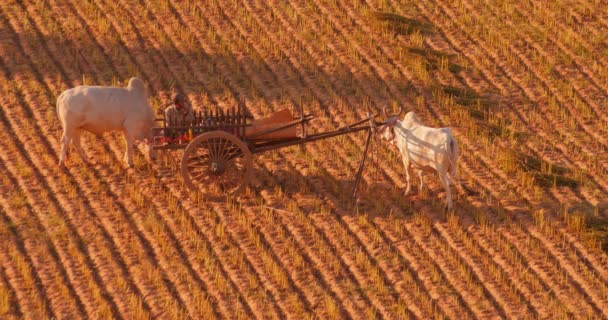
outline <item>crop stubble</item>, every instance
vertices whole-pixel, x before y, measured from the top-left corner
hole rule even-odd
[[[600,317],[608,315],[606,255],[585,229],[576,228],[578,214],[604,219],[607,190],[606,163],[595,157],[606,154],[604,102],[608,93],[602,84],[603,57],[595,67],[586,66],[596,43],[588,39],[550,36],[543,43],[536,36],[550,25],[541,18],[523,31],[510,22],[492,25],[497,34],[512,32],[518,43],[501,47],[470,25],[494,20],[496,6],[530,20],[523,4],[481,4],[466,0],[458,5],[439,0],[398,4],[392,1],[211,1],[205,6],[192,1],[92,1],[2,3],[2,86],[5,92],[0,127],[7,151],[2,157],[1,235],[7,240],[0,249],[0,316],[56,317],[179,318],[205,315],[232,318],[380,318]],[[472,181],[481,194],[457,197],[455,212],[442,214],[439,184],[427,175],[427,191],[403,199],[403,167],[395,152],[378,145],[364,178],[359,209],[353,210],[345,201],[365,136],[354,135],[258,156],[254,185],[238,203],[208,203],[182,192],[181,178],[167,174],[161,165],[147,166],[138,151],[135,171],[121,168],[123,142],[116,134],[97,139],[85,134],[85,151],[92,162],[84,162],[71,154],[68,169],[56,168],[60,132],[53,105],[60,90],[82,83],[109,84],[136,74],[149,83],[155,107],[160,107],[173,88],[187,92],[196,107],[230,107],[242,102],[256,118],[285,106],[302,106],[326,118],[312,123],[311,131],[329,130],[364,116],[366,105],[378,110],[385,104],[400,103],[434,125],[449,125],[458,119],[455,109],[469,111],[438,92],[449,87],[469,89],[481,95],[498,95],[500,106],[483,107],[484,118],[467,117],[455,130],[463,148],[461,168],[464,181]],[[372,16],[372,11],[389,11],[435,25],[431,34],[392,34]],[[446,55],[448,64],[466,64],[454,70],[430,67],[406,51],[408,47],[432,49]],[[569,169],[577,184],[541,185],[539,180],[547,163]],[[514,153],[540,160],[541,168],[508,167]],[[500,131],[522,134],[488,135],[490,113],[505,123]],[[552,55],[560,55],[553,73],[543,70]],[[569,21],[558,20],[557,27],[571,33]],[[587,30],[592,34],[606,23],[600,19]],[[49,12],[64,16],[56,21],[49,19]],[[64,55],[66,44],[75,47]],[[577,21],[588,13],[575,13]],[[562,91],[571,82],[571,93]],[[129,23],[115,23],[125,16]],[[577,50],[577,40],[586,51]]]

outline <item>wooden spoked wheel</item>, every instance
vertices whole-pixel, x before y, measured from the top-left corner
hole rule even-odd
[[[249,181],[252,170],[252,155],[247,146],[238,137],[223,131],[213,131],[202,134],[191,141],[184,151],[181,163],[181,172],[186,186],[194,191],[200,191],[210,197],[236,196],[245,188]]]

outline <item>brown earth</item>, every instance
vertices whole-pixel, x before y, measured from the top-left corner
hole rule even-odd
[[[606,9],[590,1],[524,2],[511,0],[484,2],[465,0],[384,1],[308,0],[271,1],[105,0],[32,1],[0,0],[0,318],[10,318],[162,318],[287,318],[291,319],[372,318],[449,318],[608,318],[608,63],[606,52]],[[443,213],[444,192],[434,175],[425,174],[425,190],[414,187],[414,194],[404,197],[405,176],[399,153],[386,143],[373,143],[356,206],[348,198],[367,136],[359,133],[255,156],[253,181],[243,196],[226,202],[209,201],[184,190],[182,179],[164,156],[150,166],[138,150],[133,170],[122,166],[123,139],[118,133],[83,136],[87,162],[71,152],[66,168],[57,166],[61,132],[54,101],[63,90],[80,84],[121,85],[132,76],[140,76],[149,86],[153,107],[161,108],[175,89],[187,94],[195,109],[230,108],[241,102],[256,119],[287,107],[294,115],[300,107],[318,116],[309,126],[311,132],[329,131],[365,117],[367,107],[379,110],[386,105],[414,110],[428,126],[452,126],[462,149],[459,165],[461,179],[478,193],[470,196],[453,187],[456,196],[454,212]]]

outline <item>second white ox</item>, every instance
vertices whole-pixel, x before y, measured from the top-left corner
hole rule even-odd
[[[454,179],[460,186],[461,184],[457,174],[457,163],[459,155],[459,148],[450,128],[433,128],[422,125],[415,112],[408,112],[401,121],[397,115],[389,116],[384,108],[384,112],[387,117],[386,124],[378,129],[378,134],[384,139],[397,146],[401,154],[406,173],[407,185],[405,193],[407,195],[411,189],[409,169],[411,165],[418,174],[420,181],[420,190],[423,186],[423,180],[422,175],[423,171],[436,171],[446,192],[446,205],[447,209],[451,209],[453,205],[450,187],[450,178]]]
[[[152,141],[152,128],[154,124],[154,114],[148,102],[148,94],[144,82],[138,78],[134,77],[129,80],[127,88],[103,86],[80,86],[66,90],[57,98],[57,113],[63,128],[63,134],[61,140],[62,144],[59,163],[64,164],[70,142],[74,143],[75,148],[82,158],[86,159],[80,143],[81,130],[88,131],[98,136],[107,131],[122,131],[125,137],[126,147],[124,160],[130,167],[132,163],[133,145],[135,141],[142,140]],[[148,145],[148,157],[154,159],[153,149]]]

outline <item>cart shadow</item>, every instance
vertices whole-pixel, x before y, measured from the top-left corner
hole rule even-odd
[[[265,175],[260,171],[264,171],[273,177],[273,181],[256,178],[256,185],[252,187],[257,191],[265,190],[271,192],[280,189],[287,197],[310,198],[314,197],[320,199],[336,208],[343,214],[351,214],[355,215],[362,210],[381,214],[390,210],[389,204],[398,206],[402,212],[409,214],[414,207],[414,203],[424,203],[437,208],[442,207],[445,200],[445,191],[440,187],[434,185],[426,186],[424,190],[419,190],[414,184],[409,195],[404,194],[405,189],[400,188],[386,181],[380,181],[369,184],[362,180],[359,186],[356,198],[352,197],[355,184],[354,174],[345,174],[345,178],[337,178],[330,175],[310,174],[304,175],[294,169],[281,169],[270,171],[262,169],[256,169],[253,175],[257,177]],[[308,211],[313,212],[319,208],[308,207]]]

